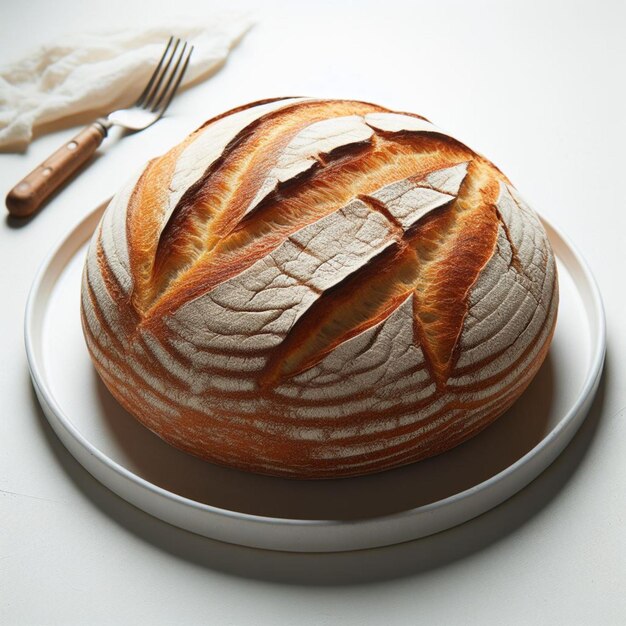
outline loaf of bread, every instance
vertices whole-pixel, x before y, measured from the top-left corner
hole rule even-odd
[[[90,244],[82,282],[82,323],[89,351],[98,373],[115,398],[142,423],[173,446],[213,462],[256,472],[299,478],[331,478],[375,472],[413,462],[443,452],[475,435],[502,414],[528,386],[546,356],[555,327],[558,299],[555,259],[542,224],[505,176],[493,164],[423,118],[358,101],[288,98],[255,102],[213,118],[169,152],[145,165],[111,201]]]

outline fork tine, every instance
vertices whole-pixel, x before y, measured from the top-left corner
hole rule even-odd
[[[173,44],[174,44],[164,65],[156,81],[151,88],[147,96],[144,100],[141,106],[145,109],[149,109],[151,108],[155,98],[159,91],[164,78],[168,72],[171,66],[181,41],[179,38],[175,38]]]
[[[146,97],[150,91],[163,65],[164,60],[170,48],[174,38],[171,35],[164,50],[160,60],[158,64],[154,70],[150,78],[143,91],[137,100],[134,106],[138,107],[142,105]]]
[[[192,44],[190,47],[180,72],[177,77],[169,93],[166,97],[161,108],[158,112],[159,118],[164,114],[177,91],[177,90],[181,83],[187,69],[194,47]],[[159,100],[160,102],[165,94],[165,92]],[[156,104],[154,110],[156,109]],[[172,78],[174,78],[173,74]]]
[[[154,112],[158,110],[161,103],[164,99],[169,89],[177,74],[177,72],[185,55],[186,50],[188,45],[185,41],[183,47],[173,68],[169,74],[169,76],[163,88],[162,88],[151,109]]]

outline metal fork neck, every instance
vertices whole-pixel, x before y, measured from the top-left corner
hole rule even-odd
[[[94,123],[99,129],[102,133],[105,138],[108,134],[108,131],[113,124],[111,121],[104,117],[102,117],[97,119]]]

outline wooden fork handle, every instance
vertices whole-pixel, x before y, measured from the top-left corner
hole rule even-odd
[[[6,205],[11,215],[19,217],[28,217],[41,207],[51,195],[69,179],[74,172],[92,156],[107,134],[107,128],[99,122],[95,122],[85,128],[72,139],[55,152],[45,161],[19,182],[8,194],[6,198]]]

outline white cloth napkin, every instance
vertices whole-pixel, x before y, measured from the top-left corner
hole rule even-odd
[[[195,46],[183,85],[205,79],[224,62],[230,50],[252,25],[249,16],[228,15],[205,21],[168,23],[143,29],[126,30],[115,33],[85,34],[68,37],[60,42],[40,47],[18,62],[0,69],[0,149],[4,151],[19,151],[25,149],[31,139],[34,128],[86,112],[93,113],[95,118],[118,108],[131,105],[142,91],[162,53],[168,38],[172,34],[185,39]]]

